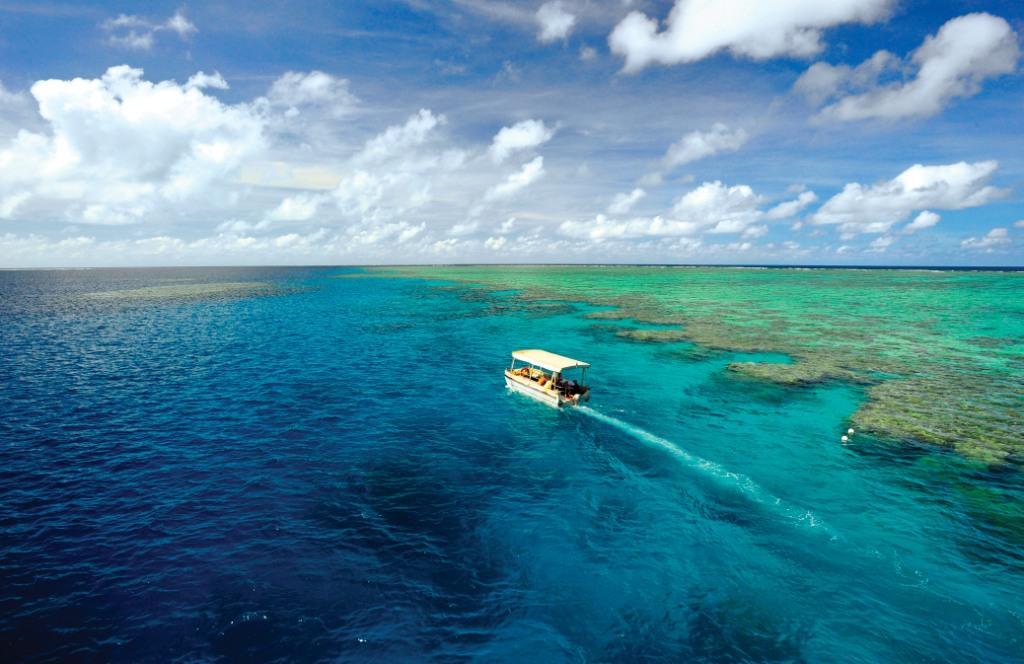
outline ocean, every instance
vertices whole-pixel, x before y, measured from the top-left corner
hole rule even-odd
[[[1024,410],[1024,277],[1021,273],[622,267],[440,268],[201,268],[0,271],[0,658],[10,661],[809,661],[1020,661],[1024,646],[1024,445],[1019,436]],[[557,411],[506,390],[501,372],[514,348],[540,347],[588,361],[592,399],[585,408]]]

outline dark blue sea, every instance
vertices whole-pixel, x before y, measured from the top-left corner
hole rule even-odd
[[[864,395],[861,387],[836,382],[798,389],[733,380],[723,371],[729,362],[754,356],[708,351],[677,343],[641,343],[616,336],[613,323],[588,319],[585,303],[537,301],[462,285],[399,279],[347,268],[0,271],[0,661],[532,661],[1011,662],[1024,660],[1024,532],[1020,504],[987,506],[991,496],[1024,495],[1019,472],[969,463],[954,454],[863,438],[846,447],[837,441]],[[562,413],[506,391],[501,374],[512,348],[543,347],[592,362],[593,398],[587,409]]]

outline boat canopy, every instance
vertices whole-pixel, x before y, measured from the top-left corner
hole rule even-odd
[[[591,366],[587,363],[539,349],[526,349],[524,350],[517,350],[512,353],[513,358],[553,372],[561,372],[567,369],[579,367],[586,368]]]

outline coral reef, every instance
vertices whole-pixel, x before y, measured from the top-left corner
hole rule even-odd
[[[726,351],[783,353],[793,359],[791,363],[733,362],[728,369],[734,377],[797,386],[838,379],[870,385],[865,403],[851,418],[856,427],[883,437],[951,447],[969,457],[991,464],[1019,460],[1024,449],[1024,273],[908,270],[686,268],[595,266],[435,266],[392,268],[377,273],[455,282],[517,292],[518,298],[585,302],[607,308],[587,315],[596,320],[631,320],[644,324],[676,327],[623,329],[617,334],[640,342],[687,341],[706,348]]]

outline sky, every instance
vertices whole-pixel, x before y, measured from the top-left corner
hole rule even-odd
[[[1024,265],[1024,84],[1020,70],[1024,6],[1019,1],[799,0],[406,0],[256,3],[76,2],[0,2],[0,267],[436,263],[664,263],[866,265]]]

